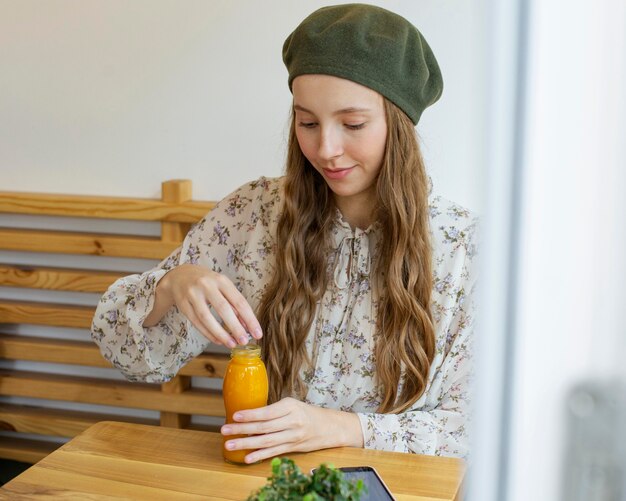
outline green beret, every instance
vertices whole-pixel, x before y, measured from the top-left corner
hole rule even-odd
[[[442,76],[433,52],[420,32],[405,18],[382,8],[364,4],[346,4],[321,8],[307,17],[286,39],[283,46],[283,60],[289,73],[289,89],[295,77],[305,74],[326,74],[348,79],[368,87],[380,93],[400,108],[417,124],[424,109],[438,100],[443,90]]]

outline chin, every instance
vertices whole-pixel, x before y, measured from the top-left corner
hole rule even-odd
[[[334,186],[330,183],[327,184],[335,196],[342,197],[349,197],[357,195],[362,192],[360,190],[348,187]]]

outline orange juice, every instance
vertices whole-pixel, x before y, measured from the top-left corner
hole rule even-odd
[[[262,360],[260,347],[255,345],[246,345],[233,348],[231,352],[231,358],[224,377],[223,388],[223,393],[226,415],[226,423],[233,423],[233,415],[236,411],[261,407],[267,405],[268,393],[268,384],[266,368]],[[225,460],[232,463],[245,464],[244,457],[253,450],[245,450],[227,451],[223,446],[223,456]],[[224,437],[224,441],[240,437],[244,435],[231,435]]]

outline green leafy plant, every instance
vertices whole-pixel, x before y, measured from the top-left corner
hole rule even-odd
[[[323,500],[346,501],[358,501],[366,489],[361,479],[354,482],[345,479],[343,472],[328,464],[323,464],[311,475],[304,474],[292,460],[287,458],[274,458],[271,463],[272,474],[268,479],[268,483],[249,497],[247,501],[316,501]]]

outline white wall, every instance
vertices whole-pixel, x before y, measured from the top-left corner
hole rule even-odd
[[[282,41],[304,17],[320,6],[341,2],[276,0],[135,0],[131,2],[118,0],[0,0],[0,190],[131,196],[159,196],[160,182],[169,178],[192,178],[196,199],[218,199],[243,182],[261,175],[275,176],[281,174],[290,96],[281,57]],[[445,88],[442,100],[426,112],[418,129],[424,141],[425,154],[438,192],[471,208],[480,210],[483,163],[483,112],[485,100],[484,0],[373,1],[406,16],[421,29],[437,56],[444,75]]]

